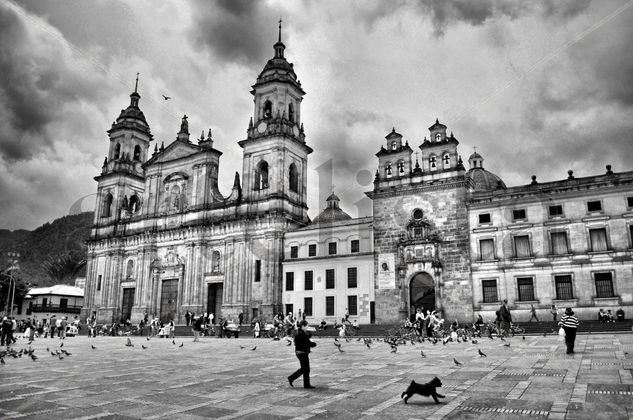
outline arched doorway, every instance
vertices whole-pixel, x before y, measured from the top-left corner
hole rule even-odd
[[[409,287],[410,293],[410,316],[414,319],[417,308],[423,308],[428,311],[434,310],[436,306],[435,293],[435,283],[433,277],[429,274],[425,272],[420,272],[413,276],[411,279]]]

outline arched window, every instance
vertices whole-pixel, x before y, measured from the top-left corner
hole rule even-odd
[[[136,213],[140,208],[140,201],[139,197],[135,194],[130,197],[128,210],[133,213]]]
[[[136,161],[140,161],[141,159],[141,149],[139,145],[136,145],[134,148],[133,160]]]
[[[181,190],[179,186],[177,185],[173,185],[170,190],[171,201],[172,205],[172,209],[176,210],[180,210],[182,202],[181,197]]]
[[[433,171],[437,169],[437,160],[436,156],[430,156],[429,161],[429,165],[431,170]]]
[[[131,258],[127,263],[126,274],[126,278],[129,279],[133,277],[134,271],[134,262]]]
[[[102,217],[111,217],[111,211],[113,200],[113,196],[109,193],[104,197],[103,206]]]
[[[298,192],[298,172],[294,163],[292,163],[289,168],[289,189],[294,192]]]
[[[219,251],[215,250],[212,253],[212,272],[216,273],[220,272],[220,261],[221,255]]]
[[[289,120],[292,122],[296,121],[295,120],[294,106],[291,102],[288,107],[288,110]]]
[[[392,166],[391,162],[388,162],[385,166],[385,174],[387,178],[391,178],[392,176]]]
[[[397,143],[394,141],[393,141],[391,146],[392,150],[396,150],[397,148]]]
[[[442,158],[443,164],[443,168],[445,169],[449,169],[450,167],[450,156],[447,152],[446,154],[444,154]]]
[[[403,176],[405,173],[405,167],[404,160],[403,162],[402,160],[397,163],[398,173],[399,176]]]
[[[272,117],[272,102],[268,100],[264,103],[263,114],[263,118],[267,119]]]
[[[265,161],[261,161],[257,166],[255,176],[255,180],[254,189],[259,190],[268,188],[268,163]]]
[[[442,138],[442,137],[440,133],[437,133],[435,136],[436,143],[437,142],[441,142]]]
[[[121,147],[120,143],[117,143],[114,150],[114,155],[113,159],[118,159],[120,156],[121,151]]]

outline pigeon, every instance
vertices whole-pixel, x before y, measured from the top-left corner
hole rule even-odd
[[[172,98],[171,97],[164,95],[162,95],[164,99],[164,100],[168,100]]]
[[[391,353],[396,353],[398,348],[397,346],[391,346],[392,348]]]
[[[420,353],[421,355],[421,357],[425,358],[426,356],[424,352],[423,351],[422,349]]]
[[[91,347],[93,350],[97,348],[95,346],[91,344]]]
[[[62,350],[62,353],[66,355],[67,356],[73,355],[72,354],[64,350]]]
[[[145,338],[147,339],[145,340],[150,341],[150,337],[149,336]]]
[[[30,356],[33,361],[36,361],[38,359],[37,356],[36,356],[33,354],[30,355]]]
[[[0,364],[4,365],[5,364],[7,363],[4,361],[4,358],[0,358]]]
[[[132,343],[130,338],[128,336],[125,346],[130,347],[134,347],[134,345]]]
[[[238,346],[241,348],[239,349],[243,349],[242,350],[246,347],[242,345]]]
[[[184,347],[184,343],[185,342],[181,343],[179,347],[181,348]]]
[[[63,340],[60,345],[60,348],[63,347],[64,343]]]
[[[487,355],[480,350],[482,349],[478,349],[478,352],[481,357],[487,357]]]
[[[141,345],[142,349],[147,349],[147,347],[143,345]]]
[[[288,341],[287,344],[287,346],[291,346],[292,345],[292,341]]]
[[[337,347],[340,348],[341,346],[341,344],[340,343],[336,341],[337,342],[332,343]]]
[[[176,344],[174,339],[173,341],[172,339],[172,344],[175,345]]]
[[[334,341],[338,342],[338,338],[336,337],[335,336]]]
[[[50,351],[49,347],[47,347],[46,350],[48,353]]]
[[[522,336],[522,339],[525,340],[526,339],[525,336]]]
[[[505,342],[504,347],[510,347],[511,343],[506,343]]]
[[[361,341],[362,337],[358,337],[357,340],[357,341]]]
[[[257,345],[256,345],[250,350],[255,351],[257,349]]]
[[[462,365],[462,363],[458,361],[454,358],[453,360],[456,366],[457,365],[459,366]]]
[[[57,354],[51,351],[50,353],[52,357],[58,356],[57,355]]]
[[[477,344],[478,342],[478,340],[474,340],[474,338],[471,342],[473,343],[471,344]]]

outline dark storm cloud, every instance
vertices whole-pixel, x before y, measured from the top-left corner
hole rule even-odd
[[[204,1],[198,1],[193,4],[194,21],[191,36],[196,44],[206,47],[222,60],[250,66],[260,65],[272,56],[272,46],[276,39],[278,22],[281,11],[271,9],[263,2],[255,2],[248,0],[221,0],[211,3]]]

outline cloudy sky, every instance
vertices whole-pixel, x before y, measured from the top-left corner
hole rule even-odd
[[[370,187],[377,164],[376,154],[392,126],[414,147],[420,144],[437,117],[460,141],[459,151],[466,161],[475,146],[485,159],[484,167],[500,176],[510,186],[529,183],[534,173],[540,182],[565,178],[569,168],[579,177],[603,173],[608,163],[617,171],[633,170],[633,0],[392,0],[259,1],[27,0],[0,4],[0,228],[31,229],[73,211],[94,208],[95,180],[108,149],[107,129],[129,102],[137,71],[140,75],[140,103],[156,140],[169,144],[176,136],[182,115],[187,113],[192,137],[212,127],[216,148],[221,149],[220,188],[228,196],[236,168],[241,170],[241,150],[236,142],[244,138],[253,107],[250,87],[273,52],[280,15],[287,58],[293,64],[307,94],[301,107],[308,143],[315,151],[309,158],[309,214],[314,218],[319,208],[318,171],[332,161],[335,189],[347,211],[355,216],[354,205]],[[162,93],[174,98],[164,102]]]

